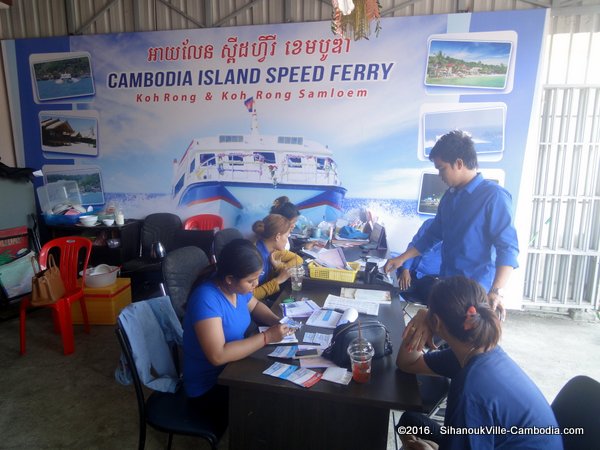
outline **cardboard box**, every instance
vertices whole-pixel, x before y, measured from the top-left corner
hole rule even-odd
[[[131,303],[131,278],[117,278],[115,283],[109,286],[98,288],[84,288],[84,296],[86,304],[89,322],[90,324],[101,325],[114,325],[121,310],[126,306]],[[74,324],[82,324],[83,320],[80,307],[79,302],[75,302],[71,308],[72,320]]]

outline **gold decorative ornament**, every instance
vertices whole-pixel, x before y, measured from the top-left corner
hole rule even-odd
[[[351,37],[356,41],[360,39],[368,39],[371,33],[371,22],[375,20],[375,35],[378,36],[381,29],[380,22],[380,18],[381,6],[378,0],[332,0],[333,12],[332,23],[331,27],[333,33],[342,37],[347,38]]]

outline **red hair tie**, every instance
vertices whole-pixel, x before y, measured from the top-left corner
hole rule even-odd
[[[464,323],[463,326],[464,330],[468,331],[469,330],[474,329],[477,318],[479,315],[476,310],[475,306],[471,305],[467,310]]]

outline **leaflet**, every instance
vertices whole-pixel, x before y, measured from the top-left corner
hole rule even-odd
[[[332,382],[345,385],[349,384],[352,378],[352,373],[344,368],[336,367],[328,367],[323,374],[322,379]]]
[[[375,316],[377,316],[379,311],[379,303],[370,301],[359,300],[336,296],[331,294],[329,294],[323,306],[324,308],[345,310],[349,308],[355,308],[360,313]]]
[[[290,359],[293,358],[298,348],[295,344],[291,346],[278,346],[270,353],[267,356],[278,358]]]
[[[320,308],[313,300],[303,299],[303,300],[290,303],[282,303],[281,306],[283,310],[283,315],[287,317],[294,318],[306,318],[310,316],[315,310],[319,310]]]
[[[391,295],[389,291],[381,290],[359,289],[351,288],[347,288],[343,287],[345,288],[341,288],[340,296],[345,298],[349,298],[353,299],[373,302],[377,302],[381,304],[391,304]]]
[[[316,357],[301,359],[300,362],[300,366],[304,368],[318,368],[337,367],[335,363],[321,356]]]
[[[316,332],[305,332],[303,339],[303,342],[308,343],[312,343],[320,345],[322,347],[327,347],[330,345],[332,338],[332,334],[327,334]]]
[[[270,353],[266,356],[277,358],[292,359],[290,358],[299,359],[308,358],[312,356],[318,357],[323,351],[320,347],[313,345],[292,345],[290,346],[278,346]]]
[[[296,366],[276,362],[263,372],[263,374],[283,379],[304,387],[310,387],[317,383],[321,379],[322,374],[306,368],[300,368]]]
[[[307,320],[306,325],[308,325],[325,328],[335,329],[343,314],[333,310],[322,309],[314,312]]]
[[[296,343],[299,341],[298,340],[295,333],[293,333],[293,334],[285,336],[284,337],[281,341],[277,342],[269,343],[269,345],[284,344]],[[270,328],[266,326],[259,326],[258,328],[260,333],[264,332]]]

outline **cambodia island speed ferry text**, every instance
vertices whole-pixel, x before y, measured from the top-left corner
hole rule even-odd
[[[174,160],[174,178],[172,194],[183,219],[198,214],[212,213],[223,217],[226,227],[237,226],[248,207],[264,204],[267,209],[275,198],[284,195],[297,205],[303,215],[316,224],[323,220],[334,220],[341,215],[341,206],[346,190],[342,187],[331,151],[324,145],[295,136],[263,135],[259,133],[257,115],[252,98],[244,101],[252,115],[252,126],[250,135],[233,134],[194,139],[190,144],[179,161]]]

